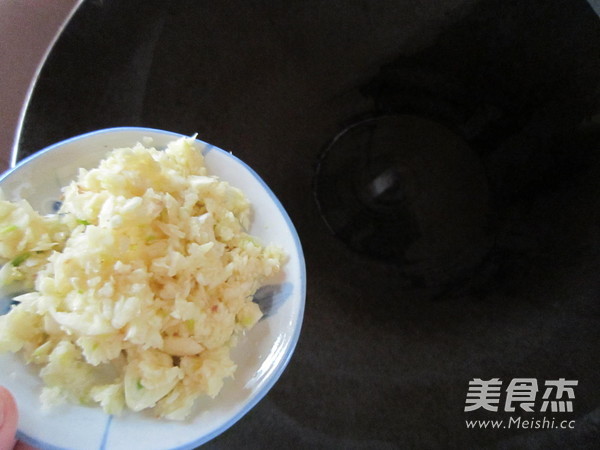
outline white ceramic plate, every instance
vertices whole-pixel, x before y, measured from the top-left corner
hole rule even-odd
[[[45,448],[92,449],[144,449],[193,448],[206,442],[228,429],[264,397],[280,376],[291,357],[298,339],[303,318],[306,280],[304,259],[299,238],[286,212],[274,194],[253,170],[231,154],[201,141],[195,141],[199,151],[203,151],[209,172],[243,190],[253,205],[253,222],[249,232],[266,242],[273,242],[283,247],[289,258],[280,276],[258,292],[255,298],[266,314],[253,329],[246,333],[232,353],[232,357],[238,366],[234,379],[227,379],[224,388],[215,399],[201,399],[189,420],[181,423],[158,419],[142,413],[125,413],[120,416],[108,416],[98,407],[63,405],[46,412],[41,409],[39,395],[42,385],[35,369],[25,366],[20,355],[0,354],[0,383],[12,391],[20,410],[18,438],[30,444]],[[59,196],[60,188],[74,178],[79,167],[91,168],[114,147],[129,147],[146,137],[152,137],[154,147],[159,148],[181,135],[159,130],[140,128],[110,128],[75,137],[51,146],[28,158],[0,177],[0,185],[9,201],[24,197],[41,213],[51,213]],[[7,309],[0,304],[0,314]]]

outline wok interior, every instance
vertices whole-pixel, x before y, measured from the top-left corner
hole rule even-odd
[[[256,2],[90,2],[83,5],[53,50],[36,85],[25,118],[19,146],[21,157],[63,138],[94,129],[122,125],[144,125],[193,135],[232,152],[256,170],[279,197],[297,228],[304,248],[308,273],[308,297],[303,334],[291,364],[271,393],[230,432],[211,445],[232,445],[241,438],[256,446],[267,441],[252,430],[277,420],[277,430],[267,436],[271,443],[286,442],[295,436],[307,445],[411,443],[417,445],[519,443],[510,431],[465,430],[462,411],[470,378],[578,378],[576,413],[581,426],[571,435],[540,431],[535,438],[549,445],[594,436],[586,424],[599,415],[597,386],[598,312],[600,220],[600,125],[598,100],[600,21],[587,2],[566,0],[518,2],[461,0],[449,2],[354,1],[348,2],[292,1]],[[378,147],[358,125],[385,116]]]

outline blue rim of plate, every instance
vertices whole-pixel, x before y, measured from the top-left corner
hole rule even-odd
[[[197,138],[195,140],[205,145],[204,155],[211,151],[217,151],[236,161],[256,179],[268,195],[282,215],[293,238],[294,245],[298,256],[300,272],[300,303],[298,324],[295,328],[288,348],[279,363],[277,368],[259,392],[245,404],[239,412],[222,425],[211,432],[195,440],[171,449],[172,450],[181,450],[193,448],[204,444],[215,438],[230,428],[242,418],[263,399],[276,383],[288,365],[298,342],[303,321],[306,295],[306,269],[305,260],[299,236],[286,210],[270,188],[258,174],[246,163],[231,153]],[[72,137],[51,145],[21,160],[17,164],[0,175],[0,184],[7,177],[43,154],[47,153],[62,145],[95,135],[126,131],[144,133],[155,133],[172,136],[175,138],[190,137],[182,134],[158,129],[143,127],[114,127],[97,130]],[[17,438],[30,445],[51,450],[66,450],[35,439],[18,430]],[[99,449],[104,450],[113,416],[109,416]]]

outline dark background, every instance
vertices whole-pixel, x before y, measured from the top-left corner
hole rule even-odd
[[[306,255],[308,290],[303,331],[291,363],[272,391],[241,421],[206,446],[210,448],[536,448],[597,448],[600,437],[600,305],[600,106],[600,20],[585,0],[517,0],[245,1],[87,1],[81,6],[54,47],[34,87],[17,147],[22,158],[56,141],[98,128],[137,125],[191,134],[236,154],[262,176],[284,205],[297,228]],[[407,113],[441,122],[465,141],[481,164],[489,194],[491,251],[457,283],[418,283],[397,266],[352,251],[326,228],[313,197],[316,169],[321,153],[335,135],[359,117]],[[469,380],[499,378],[507,385],[514,378],[578,380],[573,413],[555,413],[556,419],[576,419],[575,430],[468,430],[464,419],[508,419],[509,413],[463,412]]]

